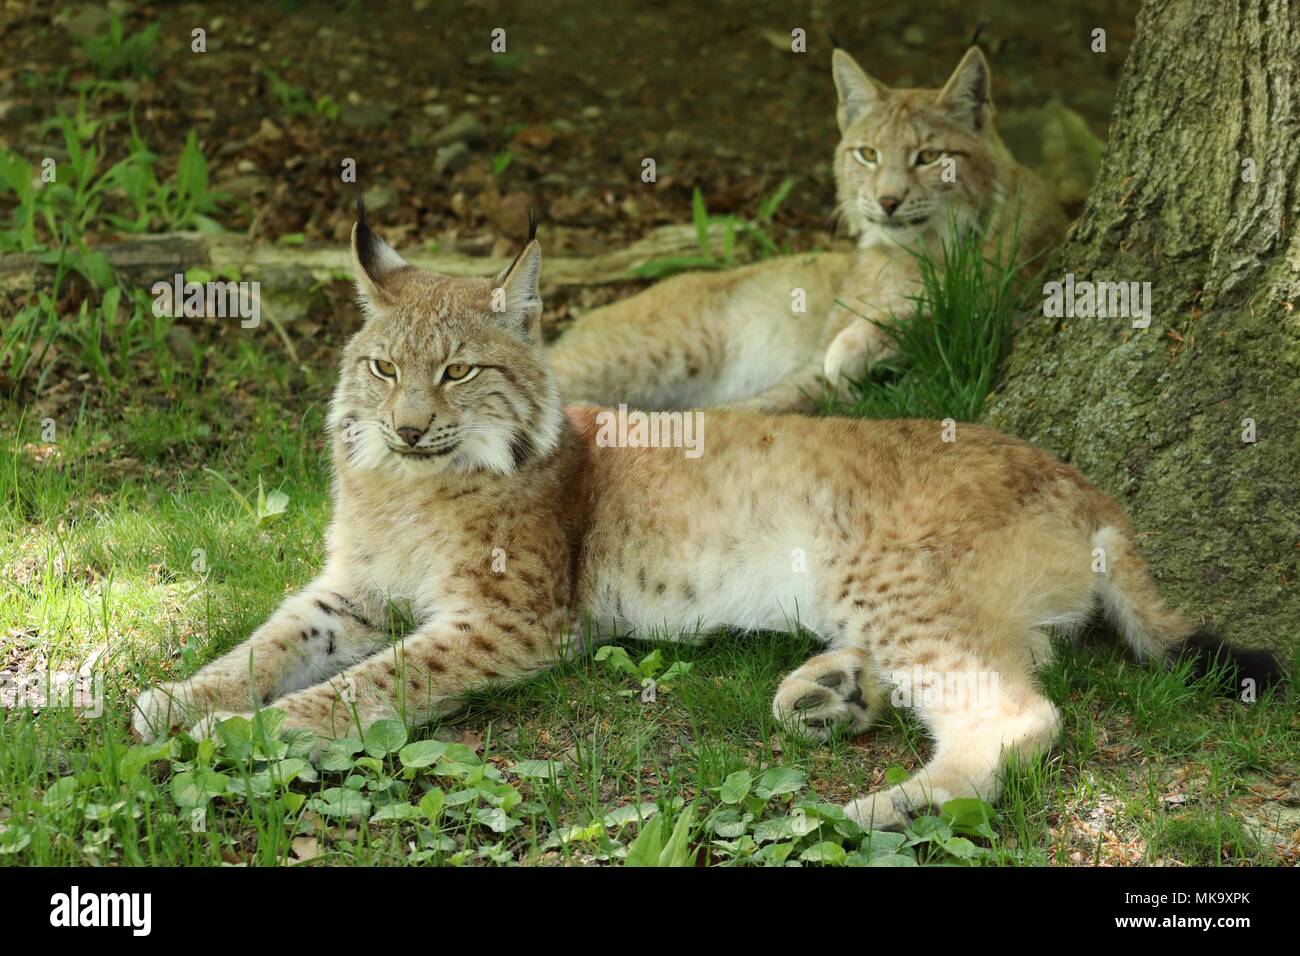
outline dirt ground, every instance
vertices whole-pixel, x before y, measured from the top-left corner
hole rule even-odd
[[[626,242],[657,223],[689,221],[692,188],[699,186],[713,212],[752,213],[760,197],[791,175],[800,183],[777,218],[794,246],[816,243],[834,199],[828,160],[836,138],[829,57],[832,35],[874,75],[894,85],[937,85],[947,76],[977,29],[994,66],[994,97],[1009,115],[1059,97],[1103,137],[1115,83],[1132,32],[1131,3],[1103,0],[1022,5],[1008,2],[900,4],[747,2],[634,4],[560,0],[544,4],[416,1],[376,4],[327,2],[118,4],[129,31],[159,21],[163,56],[157,73],[103,103],[107,111],[134,109],[138,131],[154,150],[173,162],[191,127],[212,163],[213,184],[237,200],[222,225],[270,239],[300,231],[309,239],[342,240],[353,219],[353,199],[360,190],[394,241],[438,241],[465,251],[489,251],[499,240],[518,240],[528,204],[539,210],[550,247],[579,252]],[[57,109],[76,111],[76,93],[36,85],[66,67],[68,84],[91,75],[75,53],[74,37],[103,31],[108,14],[99,5],[4,0],[0,44],[0,144],[24,153],[39,154],[44,141],[37,128]],[[288,114],[267,71],[304,92],[311,103],[330,96],[338,115]],[[461,115],[472,130],[448,168],[435,169],[438,147]],[[346,156],[358,160],[358,185],[342,183],[339,164]],[[207,53],[190,53],[190,31],[198,25],[207,31]],[[1107,31],[1108,53],[1090,52],[1090,30]],[[641,182],[642,159],[656,159],[658,182]],[[790,32],[806,30],[807,53],[790,52]],[[505,30],[506,53],[491,53],[492,30]],[[122,115],[111,130],[125,150],[128,122]]]
[[[1000,130],[1018,156],[1061,184],[1075,171],[1050,168],[1036,111],[1053,100],[1069,108],[1103,141],[1117,79],[1133,30],[1131,3],[1116,0],[1021,5],[1002,0],[901,4],[744,2],[590,3],[580,0],[534,3],[422,0],[373,4],[334,2],[94,4],[0,0],[0,144],[34,163],[67,157],[52,117],[79,111],[78,86],[100,79],[82,50],[81,39],[106,34],[111,10],[122,18],[127,37],[157,22],[161,30],[149,67],[95,89],[86,112],[102,119],[100,171],[128,154],[131,127],[158,157],[159,180],[170,178],[191,129],[208,160],[211,187],[226,197],[216,218],[225,229],[265,241],[345,242],[363,195],[373,224],[398,249],[420,246],[472,255],[509,254],[525,235],[527,209],[536,209],[547,255],[580,256],[620,247],[662,224],[690,222],[693,190],[699,188],[711,213],[748,216],[789,177],[796,182],[768,231],[779,246],[797,251],[835,243],[830,157],[837,138],[829,61],[833,38],[881,81],[900,86],[942,84],[975,34],[992,61]],[[303,363],[332,365],[331,351],[356,321],[346,283],[336,283],[292,329]],[[631,283],[547,295],[547,328],[560,328],[580,312],[637,288]],[[62,364],[42,384],[57,389],[75,367]],[[101,229],[85,238],[91,247],[122,237]],[[1091,51],[1093,30],[1106,30],[1107,53]],[[205,30],[207,52],[191,52],[192,30]],[[70,380],[58,405],[77,402],[81,388]],[[793,30],[804,30],[807,52],[791,52]],[[343,182],[343,160],[356,160],[356,183]],[[1087,179],[1064,200],[1077,213]],[[646,158],[656,161],[656,182],[641,180]],[[497,29],[504,30],[505,53],[491,51]],[[8,219],[12,196],[0,196],[0,219]],[[6,388],[14,398],[31,401],[31,390]],[[226,333],[195,328],[200,339]]]

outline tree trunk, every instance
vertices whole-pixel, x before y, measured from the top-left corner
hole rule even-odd
[[[1083,214],[1045,272],[1042,280],[1151,281],[1151,326],[1137,329],[1128,318],[1045,318],[1037,304],[1013,346],[1007,383],[990,408],[992,424],[1052,449],[1127,504],[1167,598],[1195,618],[1220,624],[1225,635],[1245,643],[1296,647],[1300,616],[1300,231],[1300,6],[1293,0],[1147,0],[1139,14],[1137,33],[1119,86],[1107,153]]]

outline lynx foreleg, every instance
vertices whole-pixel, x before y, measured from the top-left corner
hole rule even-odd
[[[286,600],[250,638],[187,679],[147,690],[137,698],[132,722],[137,733],[145,741],[164,736],[173,727],[190,724],[213,711],[243,711],[266,703],[287,692],[309,686],[373,653],[386,641],[381,609],[362,608],[338,579],[325,574],[299,593]]]
[[[564,642],[519,619],[499,613],[485,617],[449,615],[426,624],[387,650],[373,655],[325,681],[275,700],[270,705],[286,712],[286,727],[311,729],[322,740],[357,734],[377,720],[396,717],[409,725],[419,725],[457,710],[463,695],[491,684],[512,682],[538,672],[564,659]],[[220,712],[195,728],[195,735],[209,733],[213,722],[231,715]]]

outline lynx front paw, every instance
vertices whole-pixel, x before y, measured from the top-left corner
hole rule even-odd
[[[855,380],[861,378],[870,365],[874,336],[874,327],[865,320],[859,319],[839,333],[828,348],[824,361],[823,371],[826,379],[835,388],[842,387],[844,379]]]
[[[865,830],[886,831],[902,831],[910,821],[913,810],[910,803],[896,787],[891,789],[854,800],[844,806],[845,814]]]
[[[160,685],[145,691],[136,699],[132,716],[133,730],[142,741],[150,743],[167,736],[170,731],[191,722],[196,715],[193,695],[185,684],[176,683]]]
[[[844,729],[851,733],[860,733],[872,723],[873,706],[864,693],[860,660],[853,652],[826,653],[813,658],[786,677],[778,689],[773,702],[773,713],[778,721],[814,739],[825,740],[837,729]]]

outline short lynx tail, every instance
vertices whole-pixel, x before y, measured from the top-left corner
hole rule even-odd
[[[1222,678],[1225,691],[1239,692],[1243,680],[1252,680],[1258,690],[1280,683],[1285,674],[1278,657],[1270,651],[1235,647],[1210,630],[1194,628],[1184,617],[1164,602],[1146,565],[1129,536],[1118,528],[1108,526],[1100,529],[1093,537],[1094,548],[1100,548],[1106,562],[1105,572],[1098,575],[1104,616],[1119,629],[1125,640],[1141,659],[1162,661],[1170,665],[1187,658],[1193,662],[1193,674],[1198,678],[1213,673]]]

